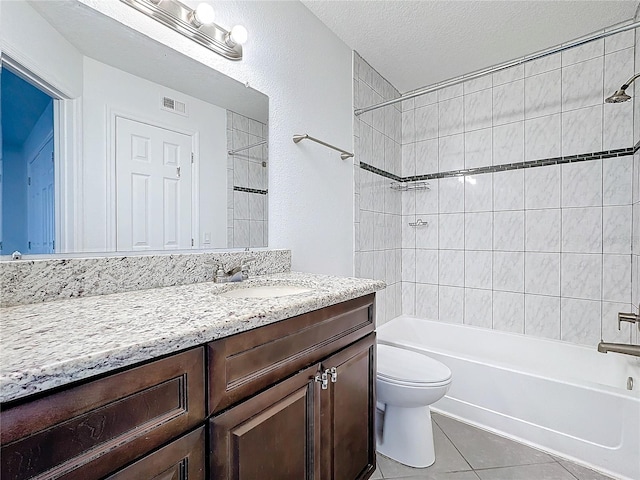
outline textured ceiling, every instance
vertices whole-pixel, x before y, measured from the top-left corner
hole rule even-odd
[[[357,52],[402,93],[539,51],[633,18],[638,4],[638,0],[628,1],[530,1],[463,1],[443,0],[417,1],[301,0],[309,9],[348,45]]]

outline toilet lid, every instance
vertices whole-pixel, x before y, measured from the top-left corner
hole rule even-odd
[[[445,382],[451,378],[451,372],[448,367],[440,362],[425,355],[409,350],[388,345],[379,344],[377,347],[377,376],[391,380],[395,380],[404,383],[425,384],[440,383]]]

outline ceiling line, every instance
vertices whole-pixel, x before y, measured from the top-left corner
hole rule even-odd
[[[601,32],[569,42],[559,46],[513,60],[501,63],[489,68],[476,71],[470,74],[443,82],[433,86],[422,87],[406,93],[397,98],[379,103],[363,108],[355,109],[354,114],[358,116],[369,111],[398,103],[402,101],[410,99],[430,93],[471,80],[483,77],[487,75],[532,61],[536,60],[600,39],[640,27],[640,20],[633,23],[604,32]]]

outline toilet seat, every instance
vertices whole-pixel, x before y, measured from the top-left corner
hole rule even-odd
[[[451,372],[449,368],[440,362],[420,353],[389,345],[378,344],[377,349],[377,375],[380,380],[393,384],[411,387],[434,387],[448,384],[451,380]]]

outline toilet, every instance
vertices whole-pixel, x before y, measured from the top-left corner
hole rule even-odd
[[[382,428],[378,425],[377,452],[410,467],[423,468],[432,465],[435,461],[435,453],[430,410],[429,406],[444,396],[448,390],[451,382],[451,372],[447,366],[423,354],[396,346],[378,344],[377,349],[377,376],[376,383],[378,404],[384,408]]]

